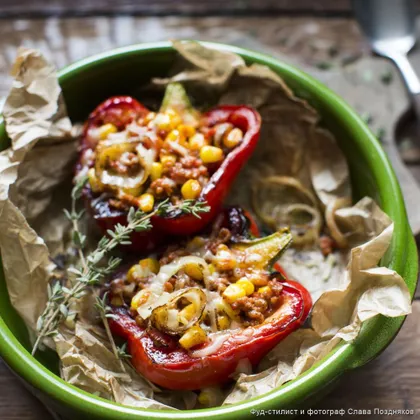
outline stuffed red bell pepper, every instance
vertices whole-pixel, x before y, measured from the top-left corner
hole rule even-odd
[[[212,220],[220,209],[221,204],[240,169],[251,155],[258,141],[261,119],[255,110],[246,106],[220,106],[204,114],[200,113],[192,107],[182,85],[174,83],[168,85],[159,113],[151,112],[133,98],[125,96],[111,98],[99,105],[86,122],[80,148],[80,158],[76,168],[77,177],[87,174],[89,179],[84,195],[90,212],[104,231],[111,229],[118,223],[126,223],[128,209],[133,206],[147,213],[153,211],[159,203],[166,199],[171,201],[173,210],[164,216],[154,215],[151,220],[153,227],[152,231],[133,234],[133,246],[138,249],[151,248],[165,235],[187,235],[197,233]],[[195,201],[207,209],[198,217],[185,209],[184,203]]]
[[[291,241],[291,235],[286,229],[263,238],[247,240],[235,233],[232,224],[225,227],[216,224],[210,232],[170,247],[157,258],[143,259],[115,277],[109,285],[113,316],[109,321],[112,332],[127,341],[127,347],[133,366],[151,382],[169,389],[186,389],[193,390],[224,383],[231,379],[242,360],[247,360],[255,367],[264,355],[289,334],[303,324],[311,308],[311,297],[304,287],[295,282],[285,280],[281,274],[272,270],[273,264]]]

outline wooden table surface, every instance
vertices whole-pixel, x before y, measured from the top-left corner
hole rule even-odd
[[[362,114],[369,116],[372,130],[384,134],[384,145],[395,155],[395,150],[392,146],[396,123],[408,104],[401,82],[390,64],[384,60],[371,57],[355,23],[349,18],[266,17],[144,17],[121,16],[107,17],[19,19],[12,18],[2,20],[0,26],[0,97],[7,93],[10,79],[7,75],[19,44],[39,48],[60,67],[83,57],[115,47],[134,43],[179,38],[192,38],[230,43],[266,52],[303,68],[323,81],[340,94]],[[418,409],[415,419],[420,417],[420,300],[416,299],[413,303],[413,313],[407,320],[395,341],[377,359],[361,369],[348,373],[335,390],[319,404],[318,408],[371,409]],[[46,410],[21,384],[9,371],[4,363],[0,362],[0,420],[46,420],[52,418]],[[410,168],[420,182],[420,165],[415,165]],[[412,59],[420,72],[420,54],[415,53]],[[340,418],[363,418],[367,416],[346,415]],[[14,1],[7,3],[12,11]],[[389,418],[381,415],[369,418]],[[312,418],[308,416],[301,416],[300,420]],[[391,419],[406,418],[398,415]]]

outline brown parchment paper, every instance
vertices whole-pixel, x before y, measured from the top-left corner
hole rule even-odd
[[[76,142],[64,105],[54,69],[37,51],[20,49],[14,69],[15,80],[4,109],[7,130],[13,145],[0,154],[0,244],[7,284],[12,303],[32,331],[46,301],[46,284],[55,267],[50,257],[66,249],[69,227],[62,217],[62,208],[67,205],[70,192],[69,179],[75,157]],[[370,198],[364,198],[353,206],[336,211],[334,218],[354,248],[323,257],[317,245],[302,250],[290,249],[281,261],[290,276],[300,281],[310,290],[315,302],[311,319],[312,328],[300,329],[283,341],[264,358],[257,373],[239,373],[237,383],[220,398],[226,405],[262,394],[294,378],[317,362],[342,340],[351,341],[357,337],[363,321],[377,315],[400,316],[410,313],[410,295],[402,278],[392,270],[378,266],[392,239],[393,223]],[[249,185],[264,172],[296,177],[316,194],[320,212],[335,198],[351,197],[351,191],[347,164],[331,133],[318,127],[318,115],[306,102],[297,98],[277,75],[262,65],[246,66],[242,59],[234,54],[211,50],[193,42],[174,42],[179,58],[168,79],[154,80],[156,90],[171,81],[182,81],[197,105],[221,103],[246,104],[257,108],[263,119],[261,138],[256,151],[240,175],[229,197],[230,201],[250,208]],[[196,404],[196,393],[163,391],[140,376],[126,362],[124,372],[114,356],[100,327],[94,323],[87,325],[85,316],[71,329],[62,326],[54,344],[61,360],[60,373],[66,381],[95,394],[128,405],[149,408],[193,408]]]
[[[56,349],[61,361],[60,369],[62,378],[68,382],[96,395],[130,406],[154,409],[167,409],[172,407],[185,408],[193,408],[196,402],[196,395],[192,392],[176,392],[162,391],[139,375],[134,370],[128,363],[124,363],[125,372],[121,370],[120,364],[107,344],[107,339],[102,329],[98,327],[77,322],[74,332],[63,329],[59,335],[55,337]]]
[[[70,137],[71,123],[67,116],[64,103],[54,67],[49,64],[39,52],[23,48],[19,50],[12,73],[15,78],[10,92],[6,100],[3,111],[7,132],[11,140],[11,147],[0,153],[0,245],[4,270],[11,302],[28,326],[33,330],[46,302],[46,285],[54,265],[50,261],[47,247],[48,233],[42,239],[27,222],[45,211],[52,198],[52,189],[63,181],[63,169],[66,167],[70,148],[74,154],[75,149],[74,140]],[[58,173],[51,172],[58,160],[61,164]],[[38,147],[42,148],[41,159],[33,159],[40,156]]]

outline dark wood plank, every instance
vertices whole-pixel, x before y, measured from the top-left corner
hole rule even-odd
[[[397,337],[381,356],[358,370],[348,373],[341,381],[337,388],[314,408],[333,409],[339,409],[343,408],[347,411],[351,409],[364,410],[372,410],[376,408],[393,410],[412,409],[417,410],[413,418],[419,418],[420,414],[420,355],[418,351],[420,344],[420,325],[418,321],[420,316],[420,301],[416,301],[413,306],[413,313],[409,316]],[[405,420],[411,417],[404,415],[390,416],[394,420]],[[365,416],[370,419],[383,419],[389,417],[377,415],[378,416]],[[313,417],[306,415],[298,418],[298,420],[308,420]],[[348,415],[342,418],[366,418],[361,416]]]
[[[132,14],[152,16],[185,15],[203,16],[216,15],[240,15],[253,16],[257,14],[266,15],[278,14],[307,15],[349,16],[352,12],[351,7],[351,0],[301,0],[297,1],[291,0],[246,0],[227,2],[223,0],[156,0],[152,2],[145,0],[125,0],[117,2],[110,0],[74,0],[70,2],[65,0],[45,0],[41,2],[35,2],[31,0],[21,0],[17,2],[10,0],[2,0],[0,4],[0,17],[11,17],[20,18],[24,17],[71,16],[83,16],[121,14]],[[420,9],[420,0],[415,0],[416,7]]]
[[[76,0],[70,2],[63,0],[45,0],[41,2],[35,2],[31,0],[21,0],[17,2],[10,0],[3,0],[0,5],[0,16],[19,17],[33,15],[43,16],[60,15],[95,15],[116,13],[121,14],[166,15],[180,14],[187,15],[231,14],[236,13],[250,15],[257,13],[322,13],[326,14],[335,13],[350,13],[350,0],[322,0],[318,1],[306,0],[295,1],[289,0],[247,0],[228,2],[221,0],[206,0],[202,1],[188,0],[156,0],[152,2],[145,0],[136,1],[132,0],[125,0],[117,2],[108,0],[96,0],[92,1]]]
[[[0,358],[0,419],[5,420],[39,420],[43,419],[48,420],[54,420],[49,413],[39,401],[26,389]]]
[[[128,16],[120,16],[113,18],[106,17],[31,19],[2,20],[0,27],[0,45],[2,53],[0,57],[0,95],[4,95],[7,91],[10,80],[8,73],[15,56],[17,47],[23,45],[40,49],[60,67],[87,56],[113,48],[136,43],[185,38],[223,42],[261,50],[284,58],[324,77],[336,71],[343,62],[357,59],[365,50],[359,30],[351,19],[325,19],[274,17],[235,18],[231,17],[207,17],[197,18],[181,17],[147,18]],[[317,69],[327,60],[332,60],[333,67],[328,72]],[[331,55],[335,51],[340,51],[332,59]]]

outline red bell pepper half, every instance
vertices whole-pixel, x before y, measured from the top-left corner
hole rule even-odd
[[[222,105],[202,115],[200,124],[204,124],[210,129],[217,124],[228,122],[234,126],[241,129],[244,134],[243,140],[237,147],[230,151],[220,165],[213,168],[210,179],[203,188],[197,201],[205,202],[210,207],[210,211],[206,213],[201,213],[199,218],[191,214],[185,214],[180,211],[175,211],[163,217],[156,215],[150,219],[153,227],[150,231],[133,233],[131,240],[133,249],[140,250],[151,249],[167,235],[187,235],[195,233],[203,229],[217,214],[232,184],[241,168],[251,156],[256,146],[260,132],[261,118],[257,111],[247,106],[238,106]],[[98,106],[93,112],[85,125],[80,147],[80,158],[76,169],[76,173],[80,172],[84,166],[93,167],[94,161],[89,162],[89,156],[96,147],[96,143],[89,135],[90,130],[107,123],[112,123],[120,130],[133,121],[142,117],[150,111],[134,99],[128,96],[118,96],[109,99]],[[126,224],[127,220],[127,212],[113,207],[108,200],[93,192],[88,184],[85,189],[84,196],[88,208],[101,229],[105,232],[114,227],[117,223]]]
[[[213,354],[202,357],[196,357],[179,346],[177,339],[154,329],[146,329],[138,326],[125,308],[115,308],[113,312],[114,316],[109,322],[112,332],[126,340],[131,362],[137,371],[152,382],[165,388],[176,390],[195,390],[224,383],[230,380],[240,361],[246,359],[255,367],[265,355],[279,343],[284,338],[303,324],[311,308],[311,298],[307,290],[296,282],[283,281],[282,304],[278,310],[261,324],[233,332]]]
[[[236,106],[224,105],[207,112],[204,116],[208,126],[212,127],[217,124],[228,122],[241,129],[244,133],[244,137],[240,145],[228,154],[216,171],[213,173],[209,181],[202,191],[197,201],[205,201],[210,208],[210,212],[200,214],[200,219],[192,215],[181,214],[180,212],[164,217],[156,216],[152,218],[152,224],[161,231],[177,235],[187,235],[195,233],[199,231],[209,223],[217,214],[220,210],[221,206],[241,168],[251,156],[257,144],[260,131],[261,119],[256,110],[246,106]]]
[[[127,349],[131,356],[131,361],[136,370],[152,382],[165,388],[177,390],[194,390],[227,382],[235,372],[240,361],[246,359],[255,367],[266,354],[288,335],[300,327],[305,321],[312,307],[312,300],[308,291],[297,282],[285,279],[284,273],[278,263],[273,267],[282,271],[272,275],[282,283],[281,303],[276,311],[261,324],[234,331],[213,354],[202,357],[194,357],[194,352],[189,352],[180,346],[177,338],[150,327],[139,326],[129,313],[126,307],[113,308],[113,317],[109,321],[112,332],[127,341]],[[260,237],[258,227],[251,215],[238,207],[229,207],[221,213],[223,220],[222,225],[228,228],[239,241],[246,241],[253,237]],[[204,346],[200,346],[195,350],[199,350]]]

